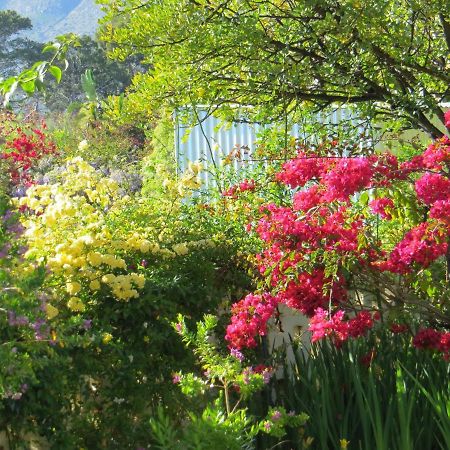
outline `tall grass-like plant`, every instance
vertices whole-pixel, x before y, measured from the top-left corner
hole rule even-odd
[[[308,354],[295,344],[295,361],[285,366],[285,378],[278,383],[277,394],[288,408],[303,410],[310,418],[304,431],[308,437],[314,439],[312,448],[325,450],[333,448],[391,450],[429,450],[450,448],[450,389],[449,364],[441,356],[411,348],[406,335],[395,335],[386,331],[383,335],[373,335],[365,340],[360,339],[348,342],[338,348],[328,342],[313,345]],[[297,448],[302,448],[300,442],[303,438],[297,437]]]

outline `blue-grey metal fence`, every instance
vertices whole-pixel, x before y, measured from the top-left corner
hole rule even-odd
[[[175,115],[175,149],[178,169],[181,173],[187,168],[189,161],[195,161],[200,160],[208,169],[215,165],[220,165],[223,159],[236,149],[240,149],[241,158],[233,158],[232,163],[237,171],[242,164],[251,164],[251,155],[255,149],[258,135],[271,126],[257,123],[246,123],[240,122],[226,123],[213,116],[207,116],[207,110],[199,108],[196,115],[198,119],[194,125],[183,122],[179,116]],[[349,109],[339,108],[327,114],[318,114],[316,118],[317,122],[337,125],[345,120],[354,123],[355,126],[359,126],[354,115]],[[298,138],[306,136],[301,124],[294,124],[288,131],[288,135]],[[213,183],[212,175],[206,171],[201,174],[206,187]]]

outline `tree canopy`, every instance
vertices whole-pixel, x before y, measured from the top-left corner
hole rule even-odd
[[[137,58],[129,59],[124,63],[113,61],[107,58],[105,46],[88,36],[82,36],[79,41],[79,46],[70,48],[67,54],[68,67],[63,76],[60,83],[51,90],[46,91],[46,105],[52,110],[65,110],[72,102],[81,102],[85,100],[85,95],[82,85],[81,78],[89,68],[92,70],[97,89],[97,93],[101,98],[111,95],[119,95],[131,83],[131,79],[134,73],[141,69]]]
[[[20,32],[31,29],[32,25],[30,19],[19,15],[16,11],[8,10],[0,11],[0,76],[9,76],[21,69],[23,66],[31,63],[38,59],[41,51],[41,45],[19,35]]]
[[[155,104],[170,103],[173,107],[190,104],[208,104],[225,111],[236,106],[251,107],[254,112],[263,112],[271,119],[311,106],[318,109],[337,104],[356,104],[369,115],[400,119],[405,127],[420,128],[435,137],[443,134],[444,112],[441,105],[450,99],[450,81],[448,57],[450,50],[450,18],[447,0],[366,0],[217,0],[100,0],[107,12],[102,38],[116,45],[113,54],[120,59],[134,53],[143,54],[153,69],[135,79],[135,90]],[[436,125],[436,117],[442,124]]]

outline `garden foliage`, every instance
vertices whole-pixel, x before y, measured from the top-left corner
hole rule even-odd
[[[91,71],[83,79],[88,101],[77,113],[50,117],[50,128],[40,118],[0,112],[0,430],[7,435],[10,448],[29,448],[34,437],[54,449],[224,449],[311,448],[442,449],[450,447],[448,380],[450,349],[450,139],[450,112],[444,113],[440,102],[448,96],[444,54],[449,48],[450,24],[442,3],[372,1],[363,7],[358,1],[332,2],[154,2],[103,0],[112,22],[101,31],[118,59],[141,51],[150,71],[136,75],[131,93],[100,101]],[[236,172],[231,163],[247,150],[237,146],[212,168],[192,160],[181,174],[172,159],[173,125],[170,115],[174,107],[206,102],[228,117],[238,113],[255,117],[281,117],[285,120],[283,136],[268,130],[248,163]],[[398,145],[395,153],[365,148],[367,135],[359,133],[344,143],[337,135],[304,140],[288,139],[289,116],[307,101],[322,109],[334,102],[361,103],[368,116],[388,115],[396,127],[415,126],[434,136],[427,148]],[[70,47],[80,41],[69,35],[44,48],[53,56],[0,83],[0,92],[6,105],[18,89],[29,95],[42,88],[49,73],[59,85]],[[278,310],[280,304],[309,317],[310,352],[298,343],[297,335],[279,349],[273,348],[269,331],[284,329]],[[201,170],[210,170],[215,186],[202,193]],[[286,360],[287,350],[293,350],[294,361]]]

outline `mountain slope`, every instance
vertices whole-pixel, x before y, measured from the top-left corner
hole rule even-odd
[[[33,26],[31,31],[26,33],[26,37],[38,41],[47,41],[52,39],[57,35],[72,32],[79,34],[87,34],[94,35],[97,27],[97,21],[102,15],[99,6],[95,4],[95,0],[0,0],[0,9],[11,9],[16,11],[20,14],[31,19]]]
[[[47,30],[47,36],[55,36],[69,32],[73,32],[80,35],[94,35],[98,25],[98,19],[103,15],[98,5],[95,5],[93,0],[81,0],[77,6],[64,18]]]

